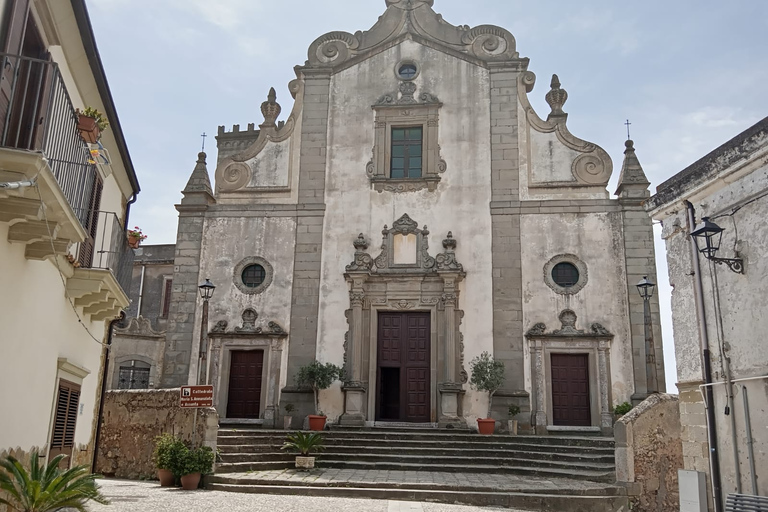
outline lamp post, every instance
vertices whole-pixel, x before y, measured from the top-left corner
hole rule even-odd
[[[650,299],[652,298],[656,285],[647,278],[645,275],[642,280],[637,284],[638,291],[643,300],[644,308],[644,329],[645,339],[646,361],[647,394],[658,393],[657,373],[651,314],[650,307]]]
[[[703,217],[701,222],[690,234],[699,251],[709,260],[715,263],[727,265],[730,270],[736,273],[744,273],[742,258],[719,258],[715,256],[719,249],[724,229],[719,226],[707,217]],[[699,241],[703,242],[703,247],[699,245]]]
[[[207,385],[207,373],[206,369],[207,351],[207,336],[208,314],[208,303],[214,292],[215,286],[207,279],[199,287],[200,295],[203,300],[203,306],[201,323],[200,344],[198,367],[198,380],[197,384]]]

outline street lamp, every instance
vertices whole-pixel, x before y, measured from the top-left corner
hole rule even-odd
[[[215,287],[207,278],[199,287],[200,296],[203,300],[203,306],[201,323],[200,342],[199,360],[198,365],[198,380],[197,384],[207,384],[207,373],[206,369],[207,349],[207,336],[208,314],[208,304],[209,300],[213,295]]]
[[[655,290],[656,284],[649,280],[645,275],[642,280],[637,284],[638,291],[643,300],[644,310],[644,329],[645,339],[646,361],[647,393],[649,394],[658,392],[657,373],[655,358],[655,350],[653,336],[652,321],[650,309],[650,301]]]
[[[711,221],[709,217],[703,217],[701,222],[691,234],[698,250],[709,260],[719,264],[726,264],[730,270],[736,273],[743,273],[743,260],[739,258],[717,258],[716,254],[719,249],[724,229]],[[703,243],[703,248],[699,244],[700,239]]]

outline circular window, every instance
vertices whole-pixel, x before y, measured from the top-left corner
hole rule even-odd
[[[577,267],[571,263],[567,262],[563,262],[555,265],[552,271],[552,279],[556,284],[565,288],[570,288],[576,285],[579,279],[579,272]]]
[[[269,262],[262,258],[258,257],[248,257],[239,262],[236,266],[233,273],[233,279],[234,283],[239,290],[246,294],[257,294],[262,292],[271,284],[273,275],[273,269]]]
[[[419,72],[419,67],[416,63],[411,60],[401,60],[395,68],[395,72],[398,78],[401,80],[409,81],[414,79],[418,76]]]
[[[264,267],[258,264],[254,264],[246,267],[242,273],[242,281],[245,286],[251,288],[255,288],[261,285],[264,281],[266,273]]]
[[[577,294],[587,283],[588,279],[588,273],[586,264],[573,254],[560,254],[549,260],[544,266],[544,280],[548,287],[549,287],[558,294],[567,295]]]

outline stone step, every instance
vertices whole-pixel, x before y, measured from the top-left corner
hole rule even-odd
[[[401,463],[438,465],[463,464],[470,465],[480,463],[487,465],[510,466],[533,464],[543,468],[584,469],[599,471],[614,471],[614,464],[611,459],[607,462],[590,460],[568,460],[561,458],[555,460],[533,457],[496,455],[492,456],[475,456],[467,454],[462,455],[436,456],[425,457],[421,455],[407,454],[383,454],[361,453],[352,455],[344,453],[324,452],[317,458],[324,463],[355,461],[376,463],[381,462]],[[281,452],[269,452],[256,457],[251,454],[221,454],[222,463],[286,461],[293,461],[296,454]]]
[[[540,464],[513,465],[479,464],[477,460],[472,465],[440,464],[433,464],[429,461],[408,462],[392,461],[361,461],[344,459],[334,460],[323,458],[315,462],[319,466],[325,468],[337,468],[353,470],[425,471],[446,472],[494,473],[492,474],[506,473],[533,476],[552,476],[562,478],[570,478],[601,482],[615,482],[615,471],[602,468],[593,470],[583,469],[584,465],[564,468],[546,467]],[[276,461],[266,461],[260,462],[248,461],[250,462],[222,463],[216,465],[216,473],[241,473],[251,471],[258,471],[280,469],[287,469],[294,466],[294,462]]]
[[[337,445],[326,445],[325,453],[334,453],[354,456],[362,453],[388,455],[402,453],[424,457],[466,456],[476,458],[512,458],[517,457],[535,460],[569,460],[576,461],[614,463],[614,452],[573,451],[565,452],[525,450],[521,449],[496,449],[452,447],[432,448],[410,448],[404,449],[398,446],[380,447],[364,447]],[[219,451],[223,458],[234,456],[245,458],[265,457],[270,454],[281,453],[279,445],[223,445]]]
[[[505,492],[473,491],[457,491],[442,489],[420,489],[357,487],[266,485],[255,485],[212,483],[206,487],[216,490],[250,493],[359,498],[429,502],[454,503],[481,506],[489,506],[536,510],[553,510],[561,512],[612,512],[623,509],[628,509],[628,500],[625,496],[572,495]]]

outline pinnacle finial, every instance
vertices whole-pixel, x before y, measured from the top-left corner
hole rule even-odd
[[[202,151],[198,153],[198,158],[196,163],[201,164],[206,164],[206,160],[207,156],[205,152]]]
[[[561,89],[561,84],[557,74],[553,74],[551,82],[551,89],[547,94],[545,98],[551,109],[549,116],[562,116],[566,114],[562,109],[568,98],[567,92],[563,89]]]
[[[259,128],[275,127],[277,118],[281,112],[281,107],[276,101],[276,91],[272,86],[268,94],[267,101],[263,102],[261,106],[261,111],[265,119]]]

